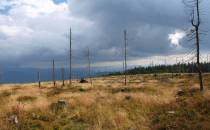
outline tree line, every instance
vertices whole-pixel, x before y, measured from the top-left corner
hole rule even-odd
[[[131,69],[128,69],[126,72],[126,74],[130,75],[141,74],[147,74],[164,73],[195,73],[197,72],[197,68],[196,63],[184,63],[182,64],[166,65],[160,65],[148,66],[144,67],[144,66],[135,67]],[[210,63],[205,62],[200,64],[201,71],[204,73],[210,73]],[[107,75],[113,76],[111,75],[124,75],[124,72],[114,72]]]

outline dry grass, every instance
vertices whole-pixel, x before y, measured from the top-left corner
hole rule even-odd
[[[181,107],[179,105],[183,103],[181,99],[187,98],[186,102],[192,102],[199,97],[194,104],[188,105],[188,107],[192,107],[199,108],[196,103],[200,103],[204,106],[202,110],[205,110],[205,104],[210,98],[210,93],[207,89],[203,94],[198,92],[192,95],[191,89],[198,87],[196,76],[192,75],[184,75],[180,78],[171,79],[171,75],[159,75],[155,77],[152,75],[136,75],[134,76],[128,76],[129,84],[126,86],[123,85],[123,76],[103,77],[93,79],[93,87],[89,84],[81,84],[77,81],[74,82],[72,87],[66,86],[62,88],[60,82],[55,89],[52,83],[48,82],[43,84],[41,89],[38,88],[38,84],[25,84],[1,85],[0,90],[0,130],[11,130],[15,129],[32,130],[46,130],[50,129],[59,130],[142,130],[165,129],[173,129],[173,127],[165,127],[172,122],[167,120],[175,119],[175,124],[178,124],[180,120],[185,119],[187,123],[191,123],[183,116],[175,116],[172,118],[166,114],[167,111],[174,110],[183,112]],[[50,108],[51,104],[56,102],[61,99],[68,101],[68,107],[64,110],[58,113],[54,113]],[[13,114],[18,115],[18,125],[8,122],[9,115]],[[185,96],[178,98],[176,94],[179,89],[185,89]],[[205,75],[205,87],[210,85],[208,81],[210,75]],[[205,117],[204,122],[209,121]],[[195,116],[195,120],[200,119]],[[191,129],[195,127],[185,127]],[[194,109],[196,111],[202,109]],[[181,129],[183,127],[175,127]],[[206,126],[205,128],[210,128]]]

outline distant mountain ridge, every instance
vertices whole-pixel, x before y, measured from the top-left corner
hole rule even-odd
[[[38,78],[38,72],[40,72],[41,81],[51,81],[52,79],[52,69],[43,69],[25,68],[10,68],[8,69],[4,69],[4,70],[0,72],[0,83],[30,83],[37,82]],[[88,73],[86,69],[74,69],[72,72],[72,79],[77,79],[84,78],[88,77]],[[61,80],[62,78],[61,73],[61,69],[55,69],[55,74],[56,80]],[[99,76],[101,75],[108,74],[108,72],[107,72],[96,71],[91,73],[91,77]],[[67,68],[65,71],[64,77],[65,75],[65,80],[68,79],[69,79],[69,71]]]

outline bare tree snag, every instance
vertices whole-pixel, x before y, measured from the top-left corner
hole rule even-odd
[[[41,88],[41,84],[40,75],[40,71],[38,71],[38,76],[37,74],[38,78],[38,84],[39,88]]]
[[[55,73],[55,62],[53,58],[53,67],[52,74],[53,84],[55,88],[56,86]]]
[[[65,85],[65,69],[63,68],[62,67],[61,72],[62,83],[62,87],[66,86]]]
[[[124,79],[125,81],[124,82],[126,86],[127,84],[127,32],[125,29],[124,34]]]
[[[197,69],[199,77],[200,85],[200,91],[203,91],[204,89],[203,84],[203,80],[202,73],[200,65],[200,37],[199,33],[200,23],[200,15],[199,4],[199,0],[196,0],[196,5],[195,9],[196,7],[196,13],[194,9],[193,8],[193,12],[192,16],[193,14],[191,21],[191,23],[195,30],[196,35],[196,39],[197,53]],[[195,19],[195,15],[197,16],[197,20]]]
[[[91,85],[92,85],[91,71],[91,56],[89,48],[88,49],[87,53],[88,65],[88,73]]]
[[[203,91],[204,90],[203,83],[203,79],[200,63],[200,26],[201,22],[200,15],[200,0],[184,0],[184,3],[192,10],[191,17],[191,24],[193,28],[191,31],[191,34],[189,36],[194,39],[195,39],[196,49],[196,59],[197,57],[196,64],[197,72],[199,77],[200,89],[200,91]]]
[[[210,66],[209,61],[209,54],[207,54],[207,67],[208,65],[207,69],[208,68],[207,72],[209,73],[210,72],[210,68],[209,64]]]
[[[68,58],[70,58],[69,63],[69,85],[72,86],[72,36],[71,27],[70,29],[70,45],[69,48],[70,46],[69,51],[70,56],[69,54],[70,57]]]

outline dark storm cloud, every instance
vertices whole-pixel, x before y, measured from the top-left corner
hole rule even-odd
[[[170,42],[168,39],[168,35],[175,32],[177,30],[187,30],[190,26],[189,22],[188,9],[183,5],[182,0],[117,0],[113,1],[109,0],[93,0],[89,1],[79,0],[70,0],[69,4],[70,8],[74,15],[85,17],[90,20],[94,22],[96,28],[97,28],[96,32],[92,32],[89,30],[93,35],[98,32],[100,35],[96,38],[98,43],[93,47],[91,46],[95,52],[96,58],[98,60],[120,59],[122,57],[118,51],[122,51],[123,41],[122,42],[123,36],[122,30],[127,29],[128,31],[128,45],[129,50],[128,52],[130,57],[144,57],[154,55],[163,55],[174,54],[183,52],[187,52],[189,48],[188,44],[186,43],[186,39],[181,41],[184,48],[176,50],[176,47],[171,46]],[[204,8],[202,9],[206,10],[206,4],[205,0],[203,4]],[[90,44],[94,42],[90,39],[84,42],[90,42]],[[112,52],[113,55],[110,54],[114,47],[116,52]],[[107,56],[105,53],[101,53],[101,51],[107,52]],[[206,20],[205,16],[203,20]],[[205,28],[205,24],[203,28]]]
[[[184,12],[184,7],[180,0],[130,0],[119,0],[115,1],[105,0],[101,1],[97,0],[86,1],[80,0],[71,0],[69,4],[70,8],[74,15],[85,17],[90,20],[94,22],[97,31],[100,35],[97,39],[98,44],[94,47],[91,46],[95,52],[99,57],[96,59],[107,59],[112,58],[110,59],[121,58],[118,52],[112,54],[114,55],[106,54],[110,57],[100,56],[102,50],[106,49],[108,54],[108,49],[116,48],[116,51],[122,51],[121,47],[123,46],[123,35],[122,30],[127,29],[128,33],[129,53],[131,57],[136,56],[142,57],[146,56],[160,54],[167,54],[174,50],[172,49],[169,43],[168,38],[169,33],[173,33],[177,29],[182,29],[186,25],[186,21],[187,16]],[[84,42],[95,42],[90,40]],[[95,34],[89,30],[93,35]]]
[[[22,7],[20,13],[16,10],[9,13],[14,20],[20,27],[16,29],[23,30],[27,30],[33,35],[31,36],[26,35],[25,37],[9,38],[9,40],[5,40],[5,34],[0,33],[0,41],[3,43],[15,44],[9,48],[16,53],[17,48],[21,48],[19,45],[23,45],[21,50],[15,57],[9,59],[4,58],[5,64],[10,63],[16,66],[24,66],[23,61],[30,65],[34,63],[34,67],[37,62],[45,62],[49,63],[52,59],[56,59],[56,61],[64,62],[66,64],[68,63],[69,51],[69,26],[72,27],[73,58],[74,64],[85,63],[86,61],[86,53],[88,48],[90,48],[94,62],[103,61],[113,61],[122,59],[123,39],[123,31],[126,29],[128,33],[128,51],[129,59],[142,57],[141,58],[150,56],[159,55],[179,54],[180,53],[187,52],[191,45],[192,44],[186,42],[186,38],[181,41],[182,48],[177,48],[172,46],[168,38],[169,35],[181,30],[188,30],[190,27],[188,13],[181,0],[68,0],[69,13],[64,10],[64,14],[59,10],[66,6],[59,7],[59,9],[55,6],[56,13],[43,15],[43,13],[37,12],[40,16],[36,18],[26,18],[22,21],[25,17],[22,12]],[[209,19],[208,14],[209,10],[207,6],[210,2],[207,0],[203,0],[202,9],[204,12],[202,29],[209,31]],[[209,32],[207,36],[203,36],[203,44],[202,49],[208,51],[210,46],[209,44]],[[63,3],[63,2],[59,0],[59,5]],[[36,11],[33,15],[37,16]],[[41,5],[41,12],[43,7]],[[28,28],[21,28],[25,26]]]

